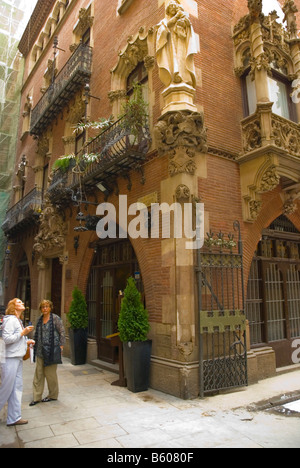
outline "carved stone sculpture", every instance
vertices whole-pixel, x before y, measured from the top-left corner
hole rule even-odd
[[[57,214],[55,208],[51,205],[47,205],[45,208],[41,218],[41,223],[39,232],[35,239],[35,243],[33,247],[33,250],[40,255],[43,255],[48,252],[55,250],[55,251],[63,249],[65,244],[67,230],[66,225],[61,216]]]
[[[166,8],[166,17],[158,24],[157,29],[156,51],[159,70],[159,77],[166,87],[175,84],[185,83],[195,88],[196,86],[196,78],[194,62],[194,55],[198,52],[197,48],[197,44],[194,31],[188,15],[183,8],[178,0],[171,0]]]
[[[207,152],[207,137],[203,114],[196,112],[182,111],[167,114],[161,118],[155,127],[155,134],[158,150],[160,154],[169,153],[170,162],[169,165],[169,172],[171,176],[181,173],[186,173],[193,175],[196,169],[195,157],[196,153],[203,153]]]

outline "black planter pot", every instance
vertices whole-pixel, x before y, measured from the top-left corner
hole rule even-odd
[[[123,343],[124,359],[124,368],[125,374],[127,381],[127,387],[131,392],[136,393],[147,391],[149,387],[150,375],[150,366],[152,345],[152,341],[150,340],[143,342],[133,342]]]
[[[69,339],[70,345],[71,363],[74,365],[82,365],[86,363],[87,349],[87,345],[88,329],[69,329]]]

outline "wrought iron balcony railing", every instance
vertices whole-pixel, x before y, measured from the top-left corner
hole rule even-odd
[[[101,182],[106,185],[108,191],[112,190],[118,176],[120,176],[128,179],[131,170],[138,171],[141,173],[143,182],[143,171],[142,164],[145,159],[150,147],[151,141],[150,133],[148,125],[139,128],[137,132],[126,126],[126,116],[117,121],[86,145],[76,156],[76,160],[80,162],[80,169],[76,168],[72,164],[67,172],[59,170],[54,173],[51,184],[48,189],[48,195],[53,204],[70,198],[80,183],[87,189],[93,190],[97,183]],[[87,162],[86,155],[93,155],[94,159],[92,163]]]
[[[38,220],[42,209],[42,203],[43,199],[42,192],[36,188],[29,192],[26,196],[7,211],[5,220],[1,227],[6,235],[11,235],[12,233],[16,233],[22,230],[27,226]]]
[[[45,128],[51,123],[73,96],[75,92],[87,82],[91,75],[92,59],[92,48],[84,44],[80,44],[58,75],[57,75],[53,84],[51,85],[32,111],[30,133],[40,135]]]

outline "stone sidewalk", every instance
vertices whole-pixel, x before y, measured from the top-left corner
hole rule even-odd
[[[57,402],[41,403],[33,407],[28,407],[32,397],[32,384],[34,368],[28,361],[24,363],[23,417],[29,420],[29,424],[25,426],[7,428],[5,420],[5,408],[0,415],[0,448],[105,448],[114,450],[122,448],[162,448],[166,449],[229,448],[300,448],[300,418],[298,413],[282,413],[278,410],[269,410],[270,402],[284,402],[290,399],[300,399],[300,370],[282,374],[249,387],[233,392],[191,401],[183,401],[171,396],[153,390],[135,395],[124,388],[111,386],[117,375],[90,365],[73,367],[67,358],[59,369],[60,396]]]

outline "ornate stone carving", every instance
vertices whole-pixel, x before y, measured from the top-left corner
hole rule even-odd
[[[188,148],[181,147],[174,149],[170,156],[169,167],[169,174],[171,177],[182,173],[186,173],[190,175],[194,175],[196,170],[196,164],[194,159],[195,153],[191,151]]]
[[[22,114],[22,115],[24,118],[28,116],[30,113],[33,107],[33,100],[31,95],[29,93],[26,97],[26,101],[24,106],[24,110]]]
[[[84,34],[87,29],[93,26],[94,21],[94,17],[90,15],[90,9],[81,8],[79,12],[79,22],[77,26],[78,30],[80,35]]]
[[[181,111],[179,112],[171,113],[167,114],[161,118],[155,127],[155,135],[158,148],[161,154],[168,152],[176,148],[181,147],[187,148],[193,151],[203,152],[207,152],[207,136],[206,129],[204,125],[204,118],[202,113],[185,111]]]
[[[66,121],[72,124],[76,124],[82,119],[85,114],[85,103],[82,95],[81,93],[76,96],[75,101],[75,102],[70,109]]]
[[[42,157],[42,158],[46,157],[49,152],[49,139],[48,137],[44,135],[42,138],[38,139],[37,147],[38,145],[38,147],[36,152],[38,156]]]
[[[289,33],[290,37],[290,39],[298,39],[297,33],[298,33],[296,14],[298,11],[297,7],[295,4],[294,0],[288,0],[283,7],[283,10],[285,14],[284,22],[285,20],[287,23],[287,29]]]
[[[154,67],[155,61],[155,60],[154,56],[147,55],[144,59],[144,62],[146,70],[149,70]]]
[[[283,214],[285,215],[289,215],[294,214],[297,210],[297,204],[293,198],[294,197],[290,197],[284,204],[283,209]]]
[[[269,58],[266,53],[264,53],[255,58],[252,58],[250,62],[251,66],[251,70],[250,75],[253,81],[255,79],[255,75],[256,71],[259,71],[266,70],[270,76],[272,72],[271,67],[269,62]]]
[[[178,186],[175,193],[175,196],[177,200],[186,199],[190,199],[191,193],[189,187],[183,184],[182,184]]]
[[[35,243],[32,250],[40,255],[43,255],[48,252],[60,250],[64,248],[66,237],[67,231],[67,227],[62,217],[58,214],[53,206],[49,204],[47,204],[42,214],[41,218],[41,222],[39,232],[35,239]]]
[[[266,192],[271,191],[277,187],[280,181],[280,176],[277,174],[275,165],[273,166],[268,169],[264,174],[262,178],[259,191],[262,193]]]
[[[159,69],[159,76],[164,85],[168,86],[172,83],[178,84],[184,82],[196,88],[196,77],[194,63],[194,55],[198,53],[197,44],[194,31],[188,15],[184,10],[179,0],[171,0],[166,7],[166,17],[157,25],[157,36],[156,45],[157,61]]]
[[[195,112],[182,111],[180,112],[170,113],[161,118],[155,127],[155,135],[159,153],[161,154],[169,153],[170,157],[169,170],[170,175],[173,176],[179,173],[187,173],[193,175],[196,169],[196,164],[194,159],[196,152],[207,152],[207,139],[206,130],[204,123],[203,114]]]
[[[128,45],[125,51],[119,53],[120,58],[124,61],[129,70],[134,70],[140,61],[141,63],[148,54],[148,47],[146,41],[138,41],[132,42],[133,39],[131,35],[128,39]]]
[[[262,14],[262,0],[248,0],[248,7],[250,12],[250,16],[251,22],[258,22]]]
[[[255,200],[251,200],[249,203],[250,213],[251,219],[255,220],[257,218],[262,207],[262,202],[260,201]]]
[[[243,131],[242,135],[243,141],[243,148],[245,153],[249,152],[261,147],[262,144],[261,127],[260,119],[256,118],[256,119],[249,121],[245,122],[242,126]]]
[[[125,90],[117,90],[113,91],[110,91],[108,94],[109,99],[112,104],[115,100],[121,99],[125,99],[127,96],[127,94]]]
[[[272,128],[273,134],[275,141],[275,145],[295,155],[300,156],[300,129],[299,125],[287,120],[273,114],[272,117]]]

